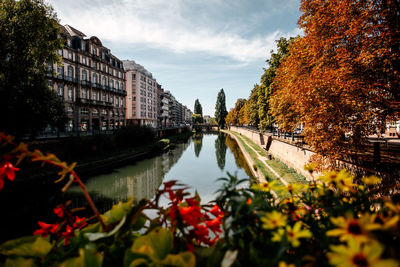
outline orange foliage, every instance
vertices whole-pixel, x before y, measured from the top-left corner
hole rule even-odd
[[[304,132],[306,140],[316,151],[325,156],[334,157],[358,149],[364,137],[384,127],[387,120],[399,117],[399,105],[394,104],[400,100],[399,80],[400,44],[400,22],[398,14],[400,10],[398,1],[346,0],[302,0],[301,7],[303,14],[298,23],[304,30],[305,36],[297,39],[291,47],[290,54],[279,67],[273,85],[276,91],[270,101],[272,113],[280,127],[286,130],[292,130],[301,123],[305,123]]]

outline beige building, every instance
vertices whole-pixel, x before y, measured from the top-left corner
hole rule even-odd
[[[69,120],[66,131],[96,131],[113,130],[125,124],[125,98],[126,94],[125,85],[125,75],[122,62],[117,58],[111,54],[110,50],[102,45],[101,41],[96,37],[86,38],[86,35],[69,25],[61,26],[62,31],[61,35],[65,40],[65,47],[58,52],[62,59],[62,64],[48,64],[49,72],[49,86],[55,90],[65,103]]]
[[[159,107],[159,99],[156,79],[152,75],[152,74],[139,64],[138,65],[135,61],[125,60],[123,62],[126,73],[126,91],[127,89],[126,108],[127,113],[126,115],[127,123],[146,125],[156,128],[158,119]]]

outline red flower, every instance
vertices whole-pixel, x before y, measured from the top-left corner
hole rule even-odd
[[[185,221],[190,225],[195,226],[202,220],[203,216],[203,215],[200,211],[200,207],[196,206],[192,206],[190,207],[179,207],[179,211],[182,218]]]
[[[221,225],[221,221],[222,217],[218,217],[212,220],[209,220],[205,222],[207,227],[213,231],[215,233],[222,233]]]
[[[209,212],[215,216],[215,217],[224,216],[224,212],[221,210],[217,204],[215,204],[211,210]]]
[[[75,218],[75,221],[73,225],[74,228],[78,228],[81,229],[87,225],[86,218],[82,217],[83,218],[79,218],[77,215]]]
[[[54,234],[56,233],[59,226],[59,224],[49,224],[39,221],[38,224],[41,228],[34,231],[34,235],[40,235],[43,237],[47,237],[50,233]]]
[[[68,245],[69,244],[69,240],[70,238],[75,236],[74,230],[75,229],[68,225],[66,227],[65,233],[64,231],[61,235],[65,238],[64,241],[64,245]]]
[[[6,178],[12,181],[14,180],[15,176],[15,171],[19,171],[19,168],[14,167],[11,162],[6,162],[8,163],[1,164],[0,167],[0,190],[3,188],[4,184],[4,179]]]
[[[61,205],[57,206],[57,207],[53,209],[54,213],[60,218],[63,218],[64,216],[64,210],[63,205]]]

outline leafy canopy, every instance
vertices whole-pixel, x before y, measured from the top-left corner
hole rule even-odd
[[[59,27],[55,12],[41,0],[1,0],[0,5],[0,113],[4,115],[0,117],[0,129],[19,136],[29,133],[35,134],[44,128],[47,124],[58,127],[63,127],[67,118],[62,100],[60,100],[53,90],[49,89],[45,76],[47,70],[46,63],[61,61],[56,52],[63,47],[63,41],[58,37]]]

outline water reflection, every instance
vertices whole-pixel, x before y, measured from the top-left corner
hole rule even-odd
[[[202,149],[203,139],[203,134],[195,134],[193,137],[194,151],[197,158],[199,157],[201,149]]]
[[[226,135],[225,141],[226,139],[226,144],[232,152],[234,155],[235,162],[237,166],[239,166],[244,169],[245,173],[249,176],[247,177],[252,177],[252,175],[251,171],[248,166],[246,161],[240,149],[235,140],[228,135]]]
[[[221,133],[218,133],[218,136],[215,141],[215,150],[218,167],[222,170],[224,169],[226,160],[226,156],[227,146],[225,140],[225,134]]]
[[[153,197],[160,186],[166,173],[173,167],[182,155],[189,145],[189,142],[183,144],[179,144],[174,148],[163,154],[150,159],[146,159],[136,163],[136,164],[119,168],[110,173],[94,177],[86,182],[86,186],[90,194],[93,195],[94,202],[98,202],[104,199],[112,199],[113,204],[119,201],[125,201],[133,196],[135,201],[138,201],[143,198],[149,199]],[[70,192],[80,192],[80,188],[76,185],[75,187],[71,187]]]

